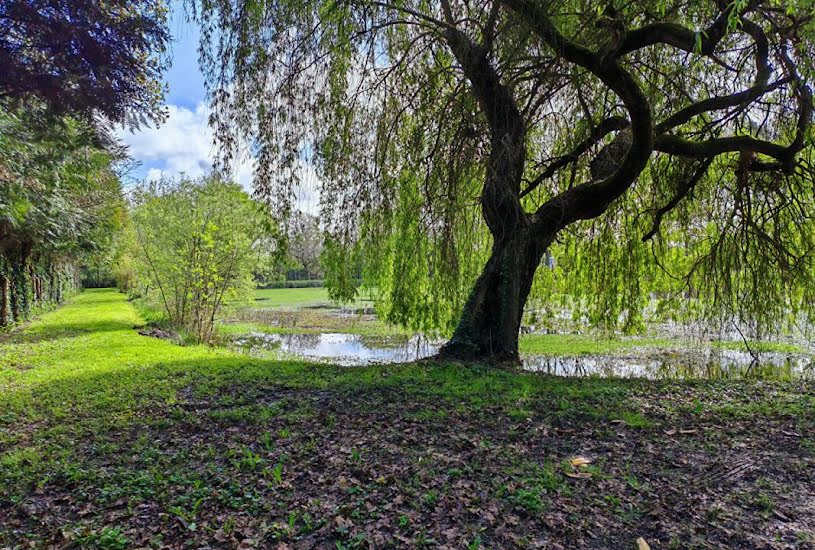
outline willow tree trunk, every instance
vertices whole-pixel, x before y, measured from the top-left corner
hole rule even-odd
[[[440,357],[464,360],[484,360],[496,363],[517,363],[520,359],[518,349],[518,340],[524,307],[530,291],[534,276],[545,250],[552,242],[554,236],[542,238],[533,234],[532,229],[528,228],[513,235],[511,239],[494,243],[491,255],[475,284],[464,307],[461,318],[452,338],[440,351]]]
[[[519,362],[518,336],[524,306],[543,252],[552,241],[538,234],[533,218],[522,209],[519,193],[526,154],[524,121],[508,89],[500,84],[500,80],[481,49],[469,43],[465,36],[451,35],[451,44],[470,79],[491,126],[490,151],[481,198],[482,215],[494,241],[491,255],[469,296],[452,339],[440,351],[440,356],[464,360],[486,360],[492,362]]]

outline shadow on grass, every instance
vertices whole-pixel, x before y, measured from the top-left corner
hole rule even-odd
[[[168,405],[191,398],[229,393],[249,402],[272,390],[312,390],[324,392],[329,400],[333,394],[346,400],[355,394],[363,404],[368,393],[387,394],[392,402],[446,404],[455,404],[476,410],[488,408],[513,409],[521,402],[546,411],[571,414],[610,417],[625,409],[626,397],[645,382],[638,380],[567,379],[527,373],[514,373],[488,367],[426,362],[382,366],[344,367],[293,361],[262,360],[240,355],[226,355],[187,360],[177,359],[140,366],[112,367],[109,371],[86,373],[74,371],[58,378],[19,386],[0,395],[0,409],[14,410],[19,428],[25,430],[25,417],[42,420],[49,426],[125,422],[158,414]]]
[[[671,532],[690,522],[695,533],[719,528],[704,515],[687,513],[750,489],[753,479],[739,485],[705,482],[700,473],[717,473],[733,442],[731,433],[713,440],[695,423],[687,434],[666,438],[661,426],[650,426],[651,406],[632,405],[625,399],[644,387],[654,390],[656,400],[669,394],[674,385],[634,380],[566,379],[473,366],[432,363],[350,368],[256,359],[235,355],[177,358],[100,373],[80,372],[68,379],[46,381],[29,390],[26,405],[36,409],[34,423],[22,415],[6,427],[29,432],[9,448],[0,475],[8,480],[8,494],[0,490],[0,522],[15,513],[31,535],[46,536],[42,526],[73,521],[95,527],[110,524],[131,535],[160,533],[166,546],[206,546],[225,517],[258,518],[241,527],[240,536],[256,535],[262,547],[273,547],[281,536],[316,547],[339,547],[338,537],[351,537],[332,528],[338,508],[377,510],[384,525],[426,533],[455,521],[493,541],[520,540],[530,532],[559,535],[569,547],[586,547],[584,533],[603,525],[602,535],[591,548],[625,548],[635,535],[668,540],[654,525]],[[786,515],[808,500],[809,477],[797,456],[778,451],[777,439],[746,430],[753,422],[731,426],[740,440],[752,435],[752,444],[738,451],[751,461],[768,460],[762,474]],[[732,532],[771,532],[779,522],[734,505],[741,522],[722,539],[731,543]],[[298,517],[326,519],[327,529],[270,533],[267,524],[294,525]],[[636,412],[623,418],[626,424],[599,422],[587,412],[597,408],[610,413],[630,405]],[[483,522],[481,514],[461,515],[459,503],[472,501],[495,516],[514,517],[513,522]],[[596,462],[579,470],[567,460],[580,450]],[[557,531],[566,505],[577,527]],[[187,519],[191,517],[206,528],[189,529]],[[682,388],[717,388],[716,384],[699,383]],[[123,503],[139,512],[118,513]],[[678,465],[676,457],[691,457],[690,464]],[[741,542],[716,547],[754,547]],[[554,527],[538,522],[541,517],[550,518]],[[0,412],[7,397],[0,393]]]
[[[83,321],[54,323],[41,328],[37,327],[33,328],[23,327],[0,336],[0,344],[33,344],[62,339],[66,339],[93,333],[113,332],[141,328],[141,326],[136,326],[131,322],[120,320],[101,319]]]

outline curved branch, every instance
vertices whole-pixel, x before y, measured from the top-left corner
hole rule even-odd
[[[791,146],[785,146],[772,142],[744,135],[710,139],[703,141],[696,141],[688,140],[676,135],[663,135],[656,139],[655,150],[676,156],[702,159],[730,152],[748,151],[769,156],[777,160],[784,171],[791,171],[794,167],[794,156],[800,150]]]
[[[613,201],[626,191],[645,167],[653,150],[654,144],[651,109],[647,98],[636,81],[629,72],[622,68],[612,56],[604,56],[574,42],[562,35],[555,27],[539,3],[532,0],[502,0],[504,4],[520,16],[526,19],[535,33],[548,45],[556,51],[565,59],[588,70],[619,96],[629,114],[631,123],[631,144],[622,161],[613,173],[596,182],[592,181],[576,186],[546,202],[535,214],[535,222],[539,231],[545,232],[561,228],[575,220],[593,218],[603,213]]]
[[[526,154],[526,127],[523,117],[509,88],[503,84],[497,71],[489,62],[487,49],[474,43],[463,31],[449,27],[445,32],[448,45],[459,63],[490,126],[490,153],[485,181],[481,196],[482,212],[486,223],[495,238],[499,239],[515,230],[521,220],[526,219],[519,200],[520,184],[523,173]],[[450,19],[449,4],[442,3]]]
[[[697,102],[682,109],[671,115],[655,127],[655,132],[659,135],[688,122],[695,117],[706,112],[725,109],[752,102],[772,91],[792,82],[792,78],[787,77],[777,80],[771,84],[759,83],[748,89],[730,95],[713,97]]]
[[[746,135],[710,139],[705,141],[693,141],[674,135],[663,135],[656,138],[655,150],[673,155],[694,158],[703,158],[724,153],[746,150],[767,155],[782,160],[785,156],[786,148],[773,142],[762,140]]]
[[[624,36],[620,47],[617,51],[617,55],[621,56],[652,45],[661,44],[669,45],[689,53],[698,53],[705,56],[711,57],[717,45],[726,34],[730,16],[736,6],[736,2],[729,2],[716,19],[705,29],[701,31],[695,31],[674,23],[666,22],[651,23],[640,28],[627,31]],[[752,0],[740,13],[744,15],[755,9],[761,4],[763,0]]]
[[[780,55],[787,76],[768,85],[772,69],[769,60],[769,42],[763,28],[742,16],[740,20],[743,31],[752,37],[756,48],[756,76],[752,87],[737,93],[703,100],[684,108],[670,116],[656,127],[658,136],[655,146],[656,150],[674,155],[695,158],[707,158],[729,152],[744,151],[763,154],[778,161],[769,163],[755,159],[744,168],[753,171],[763,171],[780,170],[790,174],[795,169],[795,155],[803,149],[806,131],[811,121],[813,110],[812,92],[800,76],[794,63],[783,49]],[[798,118],[796,122],[795,137],[787,146],[749,136],[736,136],[712,139],[696,142],[674,135],[664,135],[665,132],[689,121],[694,117],[705,112],[746,105],[771,91],[788,84],[793,84],[798,107]]]
[[[794,91],[799,109],[799,115],[796,125],[796,132],[795,137],[788,148],[794,156],[798,152],[803,149],[805,137],[812,118],[814,107],[813,102],[813,94],[811,89],[801,77],[794,62],[790,58],[786,50],[784,48],[781,52],[781,59],[789,76],[795,80],[796,84]]]
[[[623,117],[617,116],[605,119],[593,129],[590,136],[577,145],[572,151],[557,158],[548,165],[546,169],[534,179],[520,195],[521,199],[535,189],[544,181],[550,178],[560,169],[574,162],[590,148],[599,141],[611,132],[622,130],[630,126],[630,122]]]
[[[694,117],[706,112],[730,108],[749,103],[778,88],[792,81],[792,77],[783,78],[772,84],[768,84],[772,71],[769,61],[769,43],[766,35],[760,26],[742,17],[740,20],[744,31],[752,37],[756,47],[755,61],[756,67],[756,73],[753,84],[750,88],[727,96],[712,97],[695,103],[686,107],[675,113],[657,125],[655,130],[658,135],[690,121]]]

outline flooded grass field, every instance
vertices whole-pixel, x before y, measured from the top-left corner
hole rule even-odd
[[[748,347],[740,340],[704,340],[683,334],[675,327],[661,327],[655,337],[612,337],[595,334],[548,333],[528,331],[520,337],[523,369],[557,376],[666,379],[723,379],[742,378],[781,379],[812,378],[815,374],[815,357],[802,346],[783,342],[755,342]],[[386,324],[376,317],[371,301],[361,300],[349,306],[333,306],[323,288],[257,290],[254,301],[235,306],[222,322],[221,331],[228,346],[256,356],[294,357],[347,366],[411,362],[435,355],[445,340],[412,333]]]

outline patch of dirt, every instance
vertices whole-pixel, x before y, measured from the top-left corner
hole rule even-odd
[[[139,330],[138,333],[143,336],[156,338],[160,339],[171,340],[177,340],[177,335],[169,331],[167,331],[157,327],[149,327],[143,330]]]

